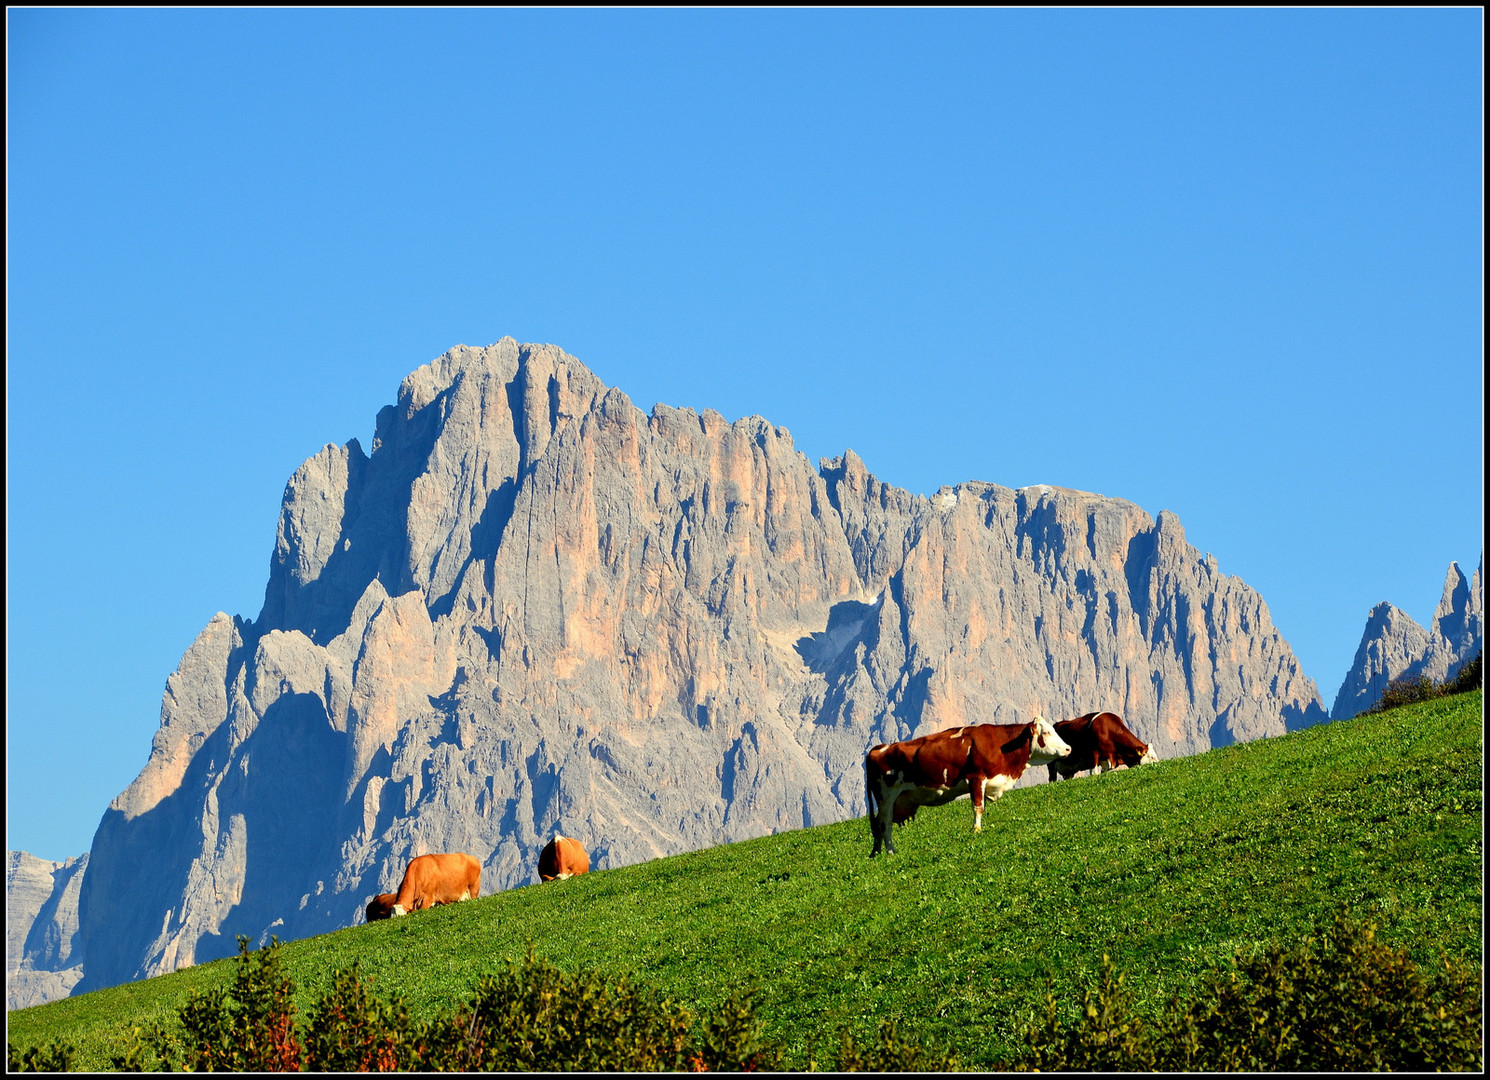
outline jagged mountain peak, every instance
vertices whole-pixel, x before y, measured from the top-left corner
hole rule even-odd
[[[1369,614],[1352,666],[1339,688],[1330,714],[1333,719],[1349,719],[1375,705],[1390,682],[1398,679],[1426,677],[1440,683],[1454,676],[1460,667],[1482,650],[1484,632],[1483,555],[1472,579],[1466,579],[1457,562],[1451,562],[1431,626],[1425,629],[1402,610],[1385,601],[1375,606]]]

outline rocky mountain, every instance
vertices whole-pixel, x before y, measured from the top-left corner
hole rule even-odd
[[[862,759],[867,747],[957,724],[1116,710],[1165,757],[1273,734],[1325,719],[1323,704],[1255,592],[1188,544],[1178,518],[1111,497],[1060,488],[961,483],[924,498],[878,481],[852,451],[813,467],[782,427],[658,404],[648,415],[560,349],[505,340],[485,348],[458,347],[412,373],[378,418],[372,447],[328,445],[298,468],[285,490],[264,606],[256,619],[215,615],[167,681],[159,727],[145,768],[103,815],[79,901],[86,990],[233,953],[236,934],[291,939],[354,924],[370,895],[396,887],[406,860],[423,852],[468,851],[482,860],[484,893],[532,882],[540,847],[558,830],[585,843],[596,870],[863,813]]]
[[[82,958],[78,933],[78,899],[88,860],[88,854],[58,862],[40,859],[21,851],[8,851],[6,893],[7,948],[7,1010],[22,1008],[67,996],[82,977]]]
[[[1425,630],[1403,611],[1384,601],[1371,610],[1353,664],[1337,694],[1331,713],[1331,719],[1351,718],[1375,705],[1390,681],[1426,675],[1435,682],[1444,682],[1484,648],[1483,556],[1471,579],[1467,581],[1457,562],[1450,565],[1430,630]]]

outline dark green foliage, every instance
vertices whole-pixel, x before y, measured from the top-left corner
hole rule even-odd
[[[1098,983],[1084,992],[1080,1016],[1074,1024],[1063,1022],[1054,993],[1047,993],[1044,1002],[1044,1023],[1038,1028],[1032,1027],[1026,1030],[1027,1054],[1016,1064],[1019,1069],[1037,1071],[1069,1070],[1118,1071],[1153,1071],[1156,1058],[1153,1033],[1143,1020],[1133,1015],[1124,976],[1118,972],[1108,956],[1104,953]]]
[[[1390,681],[1382,693],[1381,697],[1369,712],[1381,712],[1433,699],[1443,695],[1443,688],[1431,680],[1427,675],[1423,674],[1415,677],[1404,676]]]
[[[305,1059],[316,1069],[324,1071],[391,1071],[417,1067],[418,1033],[411,1021],[404,1001],[396,996],[388,1003],[373,995],[357,960],[352,967],[335,970],[332,987],[319,998],[311,1013],[310,1027],[304,1036]]]
[[[125,1052],[110,1062],[119,1070],[182,1069],[201,1071],[388,1071],[416,1069],[450,1071],[746,1071],[780,1067],[780,1051],[760,1040],[758,1021],[749,1000],[732,996],[693,1032],[693,1016],[678,1004],[632,985],[625,977],[612,981],[595,972],[567,973],[529,954],[522,964],[482,978],[469,1002],[424,1024],[412,1023],[402,998],[385,1002],[373,995],[357,964],[334,972],[332,985],[318,1000],[305,1027],[294,1024],[293,985],[282,973],[278,942],[251,954],[243,937],[233,988],[191,994],[179,1012],[180,1030],[135,1028]],[[66,1070],[72,1052],[49,1047],[11,1055],[12,1067]]]
[[[860,1048],[847,1029],[842,1030],[837,1068],[841,1071],[907,1072],[960,1070],[961,1066],[957,1058],[943,1047],[929,1046],[924,1041],[906,1040],[893,1021],[885,1021],[879,1026],[876,1045],[869,1048]]]
[[[706,1070],[745,1070],[775,1066],[780,1055],[759,1042],[753,1009],[733,998],[710,1020],[704,1021],[702,1037],[691,1039],[692,1016],[681,1006],[636,987],[623,977],[612,981],[595,972],[567,973],[529,955],[521,966],[481,980],[471,1001],[454,1014],[430,1025],[422,1058],[424,1067],[490,1071],[577,1070],[599,1071]]]
[[[753,994],[747,991],[744,995],[732,996],[714,1010],[712,1017],[705,1019],[696,1050],[686,1058],[687,1068],[698,1071],[749,1071],[778,1069],[781,1063],[780,1049],[762,1040],[760,1023],[756,1015]]]
[[[8,1057],[7,1072],[25,1072],[29,1071],[48,1072],[67,1071],[76,1052],[75,1048],[66,1043],[56,1042],[42,1046],[29,1048],[23,1053],[17,1050],[13,1044],[8,1044]]]
[[[1377,713],[1445,696],[1467,692],[1482,688],[1482,653],[1477,653],[1475,657],[1461,668],[1455,677],[1440,684],[1434,682],[1425,673],[1414,677],[1404,676],[1389,682],[1378,701],[1368,712]]]
[[[1446,692],[1453,694],[1469,692],[1477,689],[1481,689],[1483,684],[1482,665],[1482,652],[1476,654],[1474,658],[1464,665],[1452,680],[1445,684]]]
[[[204,993],[193,990],[179,1010],[180,1031],[157,1026],[135,1028],[124,1052],[111,1060],[115,1068],[125,1071],[184,1069],[195,1071],[299,1071],[304,1053],[295,1029],[294,986],[284,972],[277,938],[266,948],[250,953],[246,936],[238,936],[239,961],[231,988],[221,987]]]
[[[1048,997],[1045,1025],[1027,1030],[1028,1051],[1018,1067],[1032,1069],[1203,1071],[1421,1071],[1482,1069],[1480,972],[1445,957],[1426,974],[1406,954],[1375,941],[1375,928],[1341,913],[1326,931],[1289,947],[1273,945],[1250,959],[1238,953],[1232,968],[1212,971],[1193,998],[1171,998],[1159,1018],[1149,1021],[1134,1015],[1123,981],[1106,958],[1098,985],[1086,992],[1080,1017],[1070,1025],[1059,1020],[1053,997]]]

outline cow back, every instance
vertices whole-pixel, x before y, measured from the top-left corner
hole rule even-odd
[[[559,834],[544,847],[540,854],[538,865],[540,881],[549,881],[586,873],[589,869],[589,858],[583,847],[577,840]]]
[[[470,855],[463,852],[419,855],[408,864],[395,904],[406,912],[477,897],[479,893],[480,862]]]

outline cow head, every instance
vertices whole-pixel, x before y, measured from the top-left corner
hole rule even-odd
[[[396,907],[395,902],[396,898],[394,894],[380,894],[372,899],[366,907],[365,916],[367,922],[377,921],[391,917],[394,913],[403,914]]]
[[[1059,758],[1068,756],[1071,752],[1071,748],[1059,735],[1052,724],[1042,716],[1037,716],[1032,724],[1032,742],[1029,762],[1030,766],[1047,765]]]

